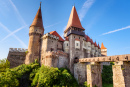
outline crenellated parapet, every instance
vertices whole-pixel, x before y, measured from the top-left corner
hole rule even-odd
[[[9,52],[25,52],[29,49],[20,48],[9,48]]]
[[[42,39],[46,39],[47,38],[52,39],[59,40],[59,37],[56,36],[49,33],[45,34],[42,36]]]

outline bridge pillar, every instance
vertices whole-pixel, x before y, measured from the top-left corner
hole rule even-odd
[[[130,87],[130,62],[115,62],[115,65],[112,66],[113,72],[113,87]]]
[[[101,70],[101,64],[99,63],[94,63],[96,62],[92,63],[88,65],[87,66],[87,84],[89,85],[90,83],[90,87],[92,87],[96,85],[96,86],[101,87],[102,87],[102,83]]]

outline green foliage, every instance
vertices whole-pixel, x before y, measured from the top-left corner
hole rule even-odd
[[[5,72],[0,73],[0,87],[16,87],[23,86],[23,84],[28,84],[25,86],[40,87],[49,87],[47,86],[54,87],[59,87],[63,86],[68,87],[79,87],[78,83],[77,82],[73,76],[74,75],[71,75],[70,71],[64,68],[60,68],[60,69],[57,68],[44,66],[40,67],[38,63],[31,63],[33,64],[26,65],[24,64],[14,68],[10,69],[6,69]],[[29,85],[28,83],[29,81]],[[27,81],[24,81],[25,80]]]
[[[103,84],[103,87],[113,87],[113,84]]]
[[[67,69],[61,68],[60,69],[52,67],[49,67],[42,65],[40,69],[37,71],[36,69],[37,73],[36,74],[34,70],[35,76],[31,75],[33,74],[29,74],[32,76],[29,76],[34,78],[30,78],[33,79],[32,82],[31,86],[43,87],[44,85],[45,87],[52,86],[50,87],[55,86],[61,86],[59,87],[64,86],[72,86],[77,87],[78,85],[78,84],[74,78]]]
[[[90,87],[90,84],[87,84],[87,81],[84,82],[84,87]]]
[[[1,60],[0,61],[0,72],[2,72],[6,71],[7,68],[10,68],[10,63],[6,58]]]
[[[28,51],[25,51],[26,56],[28,53]]]
[[[39,67],[39,64],[31,64],[27,65],[23,64],[24,65],[21,65],[15,68],[11,69],[7,69],[6,72],[4,72],[0,73],[0,87],[17,87],[19,84],[19,80],[18,79],[22,77],[24,74],[29,72],[33,70],[34,69]]]
[[[103,65],[102,76],[103,85],[104,83],[108,84],[112,84],[113,83],[113,79],[112,76],[113,78],[112,65],[114,65],[113,61],[112,63],[111,61],[109,66],[105,65]]]

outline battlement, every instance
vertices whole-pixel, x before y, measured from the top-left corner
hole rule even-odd
[[[20,48],[9,48],[9,52],[25,52],[29,49]]]
[[[42,36],[42,39],[45,39],[49,37],[50,38],[54,39],[59,40],[59,37],[56,36],[49,33],[45,34]]]

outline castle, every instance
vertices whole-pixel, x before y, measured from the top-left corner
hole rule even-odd
[[[74,73],[75,78],[80,79],[81,75],[83,75],[85,74],[85,70],[81,70],[81,67],[86,67],[85,64],[78,64],[75,60],[75,59],[86,58],[96,57],[107,56],[107,48],[104,47],[103,42],[100,49],[99,43],[97,46],[97,43],[92,40],[89,36],[85,34],[85,30],[82,26],[77,13],[75,6],[73,6],[71,12],[68,22],[67,26],[64,32],[64,39],[55,31],[53,31],[49,33],[44,34],[44,29],[43,25],[41,7],[41,3],[40,6],[34,19],[30,27],[29,28],[29,40],[28,49],[14,48],[10,48],[9,53],[7,58],[10,62],[11,69],[13,67],[15,67],[21,64],[29,64],[33,62],[37,59],[40,64],[40,65],[44,65],[52,67],[59,67],[57,68],[64,67],[68,67],[70,70],[73,75]],[[82,74],[81,72],[79,76],[79,72],[82,71]],[[80,71],[77,71],[78,70]],[[85,78],[84,79],[85,81]]]

